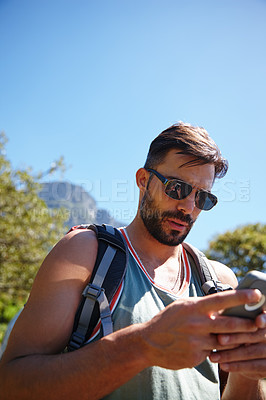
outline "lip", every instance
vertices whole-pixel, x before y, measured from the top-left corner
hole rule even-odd
[[[188,228],[188,224],[180,220],[176,219],[169,219],[167,220],[171,228],[175,230],[182,231],[186,230]]]

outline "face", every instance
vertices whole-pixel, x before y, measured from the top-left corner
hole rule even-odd
[[[165,158],[163,163],[159,165],[154,169],[169,179],[178,178],[192,185],[194,188],[190,195],[184,199],[180,200],[174,200],[167,196],[164,191],[164,185],[158,178],[153,175],[149,180],[140,203],[140,215],[145,226],[149,233],[160,243],[171,246],[175,246],[183,242],[188,234],[201,211],[195,205],[195,196],[198,189],[211,190],[214,178],[214,167],[212,164],[196,165],[185,165],[186,163],[195,159],[190,156],[178,154],[176,149],[171,149]],[[147,180],[150,175],[147,171]]]

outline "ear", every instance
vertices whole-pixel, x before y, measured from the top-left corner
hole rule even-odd
[[[146,190],[147,185],[149,178],[149,173],[146,169],[142,168],[140,168],[136,173],[136,181],[137,185],[142,192]]]

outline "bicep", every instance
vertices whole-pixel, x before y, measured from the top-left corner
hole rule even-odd
[[[45,259],[35,279],[29,299],[18,319],[10,336],[5,356],[11,359],[24,356],[31,354],[55,354],[63,351],[68,341],[72,331],[75,314],[78,307],[83,289],[90,278],[95,261],[97,252],[97,241],[93,232],[85,231],[72,233],[68,235],[60,241]]]

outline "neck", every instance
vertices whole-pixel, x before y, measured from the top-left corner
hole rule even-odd
[[[135,218],[131,224],[126,228],[129,238],[141,261],[148,273],[155,282],[172,291],[177,293],[181,286],[184,278],[183,272],[183,268],[181,268],[181,245],[171,246],[164,245],[158,242],[154,237],[150,235],[142,221],[141,218],[137,219]]]
[[[181,245],[173,246],[166,245],[161,243],[150,234],[146,228],[140,216],[137,215],[133,221],[128,225],[126,229],[133,247],[135,248],[139,255],[145,254],[145,258],[147,258],[151,261],[155,262],[156,265],[166,262],[168,259],[178,257],[179,252],[180,254]]]

